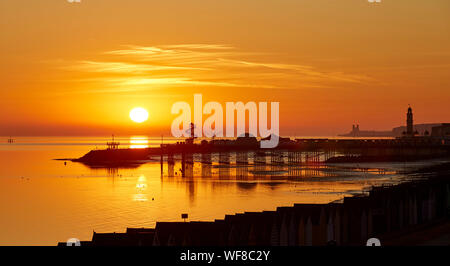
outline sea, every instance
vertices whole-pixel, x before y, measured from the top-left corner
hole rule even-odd
[[[230,158],[230,164],[221,164],[213,158],[213,164],[202,164],[200,159],[194,156],[194,163],[189,174],[182,177],[179,162],[170,168],[165,162],[162,167],[158,158],[137,165],[120,168],[94,167],[75,162],[54,159],[79,158],[91,150],[105,148],[110,137],[15,137],[13,143],[8,143],[9,137],[0,137],[0,245],[54,245],[72,238],[91,240],[93,232],[125,232],[126,228],[154,227],[157,221],[183,221],[180,214],[188,214],[187,221],[212,221],[216,219],[223,219],[225,215],[253,211],[275,210],[278,206],[291,206],[296,203],[325,203],[340,201],[344,198],[367,192],[373,186],[401,183],[416,177],[406,173],[423,166],[442,162],[437,160],[408,163],[379,163],[319,165],[301,164],[293,166],[264,166],[251,164],[242,166],[234,163],[235,158]],[[142,136],[124,136],[114,138],[124,148],[137,148],[156,147],[163,143],[173,143],[180,140],[167,138]]]

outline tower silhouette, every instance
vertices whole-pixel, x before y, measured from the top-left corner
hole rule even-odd
[[[408,136],[412,136],[414,134],[413,129],[413,115],[411,106],[409,106],[407,113],[407,131],[406,133]]]

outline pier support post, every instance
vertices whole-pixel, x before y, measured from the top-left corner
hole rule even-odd
[[[222,164],[230,164],[230,156],[229,152],[220,152],[219,155],[219,163]]]
[[[168,164],[174,164],[174,154],[172,153],[168,153],[167,158]]]
[[[192,158],[194,158],[194,154],[190,153],[188,153],[184,156],[186,156],[186,163],[189,164],[193,164],[194,159]]]
[[[205,163],[201,165],[202,175],[202,177],[211,177],[212,175],[212,168],[211,164],[209,164]]]
[[[279,151],[273,150],[270,152],[271,164],[275,165],[279,165],[284,164],[283,152],[278,150]]]
[[[254,158],[254,164],[266,165],[266,155],[265,151],[259,151],[255,153]]]
[[[202,153],[201,156],[201,160],[202,164],[211,164],[212,162],[212,158],[211,153]]]
[[[293,164],[294,160],[294,152],[290,151],[288,151],[288,163],[289,165]]]
[[[242,151],[244,152],[236,152],[236,164],[247,165],[248,163],[248,152],[246,151]]]
[[[161,174],[162,177],[163,175],[163,154],[161,151],[160,160]]]
[[[182,152],[182,163],[181,161],[182,167],[182,171],[181,169],[182,173],[182,177],[185,177],[186,167],[186,161],[185,154],[186,153]]]

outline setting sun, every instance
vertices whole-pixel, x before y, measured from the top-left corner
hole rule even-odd
[[[131,120],[137,123],[141,123],[147,120],[148,118],[148,113],[145,109],[140,107],[136,107],[131,110],[129,115],[130,115]]]

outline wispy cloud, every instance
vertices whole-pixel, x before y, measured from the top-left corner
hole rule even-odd
[[[186,49],[215,49],[219,50],[226,49],[233,49],[234,47],[228,45],[220,44],[180,44],[176,45],[168,45],[162,46],[166,48],[170,48],[181,49],[179,48]]]
[[[242,52],[231,46],[222,44],[179,44],[175,45],[153,46],[137,46],[133,45],[125,46],[121,49],[103,52],[103,60],[85,60],[76,62],[66,68],[87,73],[100,73],[104,75],[98,81],[108,84],[111,92],[138,91],[159,87],[178,86],[232,87],[271,89],[281,88],[294,89],[307,86],[312,87],[329,87],[331,83],[362,83],[372,80],[368,77],[349,73],[321,71],[315,67],[309,65],[295,64],[288,64],[281,62],[269,62],[263,54],[258,54]],[[91,92],[104,92],[104,90],[91,90]]]
[[[159,65],[145,64],[135,64],[123,62],[111,62],[89,61],[81,61],[76,65],[71,68],[74,69],[91,72],[99,72],[122,73],[131,73],[138,74],[149,73],[154,71],[169,70],[203,70],[207,70],[207,68],[184,67],[178,66]]]

